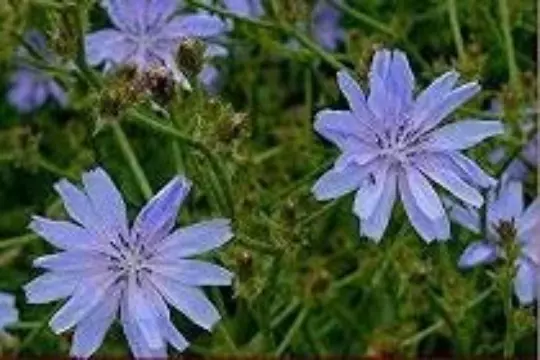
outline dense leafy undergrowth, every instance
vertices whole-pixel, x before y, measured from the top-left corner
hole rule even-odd
[[[0,348],[3,354],[39,355],[68,354],[73,340],[70,330],[57,336],[47,324],[62,302],[29,305],[22,287],[44,271],[33,267],[33,260],[57,250],[27,227],[33,214],[61,220],[68,217],[52,186],[63,177],[79,185],[83,173],[98,166],[106,170],[124,197],[131,220],[151,196],[177,174],[185,174],[193,186],[180,211],[178,227],[214,218],[230,218],[234,238],[204,257],[236,274],[230,287],[205,287],[205,292],[222,316],[211,332],[203,330],[175,309],[171,314],[173,323],[190,343],[185,354],[319,354],[372,355],[395,353],[413,356],[532,355],[536,352],[536,304],[515,297],[512,280],[516,271],[512,246],[503,241],[501,258],[489,264],[466,269],[457,265],[466,247],[483,237],[453,221],[449,240],[425,242],[412,225],[400,200],[395,204],[388,227],[379,243],[365,236],[353,211],[354,193],[324,202],[317,201],[311,189],[339,156],[337,149],[313,130],[317,113],[323,109],[350,109],[337,85],[336,72],[346,68],[368,94],[370,65],[376,49],[398,49],[407,55],[416,79],[416,93],[452,68],[461,74],[461,84],[477,80],[483,89],[444,120],[502,120],[506,131],[463,151],[485,171],[498,179],[535,132],[536,12],[533,0],[336,1],[340,31],[335,49],[318,38],[317,29],[328,35],[333,29],[312,19],[313,3],[306,0],[263,0],[263,14],[237,14],[222,3],[187,1],[181,12],[205,11],[218,17],[228,29],[212,39],[183,38],[172,64],[163,64],[160,59],[143,70],[132,65],[93,66],[87,35],[113,26],[106,9],[93,0],[5,0],[0,3],[0,239],[0,291],[15,295],[20,318],[0,334]],[[23,63],[51,77],[66,93],[66,98],[52,96],[40,107],[36,84],[25,85],[16,75]],[[126,355],[131,351],[119,320],[108,331],[97,355]],[[533,163],[522,178],[526,207],[536,198],[537,178]],[[206,62],[220,73],[210,87],[196,78]],[[36,50],[26,34],[36,30],[45,36],[46,48]],[[221,43],[228,53],[204,58],[205,47]],[[121,57],[122,45],[103,41],[104,52]],[[15,86],[30,87],[29,94],[12,94]],[[490,155],[503,149],[507,156],[495,162]],[[448,197],[447,190],[436,184],[437,193]]]

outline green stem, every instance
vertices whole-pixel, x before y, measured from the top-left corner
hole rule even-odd
[[[283,22],[280,26],[283,32],[295,38],[302,45],[313,53],[317,55],[329,65],[333,67],[336,70],[340,70],[346,67],[332,55],[326,51],[320,46],[314,42],[292,25]]]
[[[456,2],[456,0],[448,0],[447,3],[450,21],[451,28],[453,35],[456,48],[460,61],[464,61],[466,57],[463,38],[462,38],[458,16]]]
[[[179,141],[201,152],[207,159],[215,174],[220,181],[222,188],[229,210],[230,216],[234,219],[234,203],[232,195],[232,186],[225,170],[221,163],[220,159],[215,155],[213,151],[200,142],[190,138],[174,128],[159,122],[137,111],[129,111],[129,119],[136,120],[134,123],[143,125],[147,128],[152,130],[158,133],[176,138]]]
[[[444,327],[446,321],[441,319],[432,325],[419,332],[403,341],[399,347],[402,348],[410,346],[418,343],[430,335],[434,333],[440,329]],[[495,290],[495,286],[492,286],[486,290],[479,295],[466,305],[464,309],[456,320],[457,325],[466,312],[477,306],[490,296]]]
[[[501,19],[503,35],[504,36],[507,58],[510,82],[513,89],[517,94],[518,96],[521,95],[521,83],[519,77],[519,70],[517,65],[515,52],[511,29],[509,12],[507,0],[499,0],[499,10]]]
[[[70,11],[75,12],[75,18],[77,35],[77,52],[75,61],[82,75],[88,82],[92,87],[97,88],[101,88],[102,85],[100,79],[96,76],[94,72],[88,64],[87,61],[85,42],[84,44],[86,33],[85,26],[85,22],[87,18],[86,9],[85,5],[74,5],[66,11]]]
[[[36,161],[39,166],[43,169],[59,177],[66,178],[73,181],[77,181],[78,179],[79,178],[70,172],[61,168],[47,159],[41,155],[39,155]]]
[[[333,6],[340,10],[344,13],[346,13],[360,22],[380,32],[388,35],[395,38],[399,36],[389,27],[383,23],[361,12],[346,4],[345,1],[337,0],[330,0]]]
[[[26,336],[17,350],[18,353],[27,348],[39,335],[42,331],[46,329],[49,321],[52,317],[63,305],[63,302],[54,307],[54,309],[50,312],[48,316],[41,321],[37,327],[36,327]]]
[[[281,356],[285,351],[289,345],[295,335],[299,330],[303,324],[307,317],[309,313],[309,308],[303,308],[300,312],[295,320],[289,329],[283,340],[278,347],[275,354],[277,356]]]
[[[504,358],[510,358],[514,356],[515,346],[514,328],[513,315],[514,311],[512,302],[513,292],[513,280],[512,282],[513,274],[513,268],[509,266],[510,269],[506,270],[504,288],[501,294],[503,298],[505,319],[506,321],[506,325],[504,343],[504,351],[503,349]]]
[[[39,238],[37,235],[33,234],[26,234],[21,236],[20,236],[0,241],[0,250],[15,246],[23,246]]]
[[[118,122],[113,122],[111,126],[116,140],[137,182],[144,197],[148,200],[151,198],[153,193],[148,180],[132,148],[127,137]]]

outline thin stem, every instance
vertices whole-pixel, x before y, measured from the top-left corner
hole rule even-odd
[[[460,61],[464,61],[466,57],[463,38],[462,38],[458,16],[456,2],[456,0],[448,0],[447,3],[448,9],[451,28],[453,35],[456,48]]]
[[[137,182],[144,197],[148,200],[151,198],[153,193],[148,180],[132,148],[127,137],[118,122],[113,122],[111,126],[116,140]]]
[[[283,340],[278,347],[276,351],[275,355],[278,356],[282,355],[289,345],[295,335],[299,330],[303,324],[307,317],[309,313],[309,308],[303,308],[300,312],[294,322],[289,329]]]
[[[280,26],[281,26],[282,31],[289,35],[293,37],[302,45],[313,53],[317,55],[329,65],[333,67],[336,70],[340,70],[346,67],[338,59],[325,50],[320,46],[314,42],[292,25],[283,22]]]
[[[47,159],[41,155],[39,155],[36,161],[39,166],[45,170],[57,176],[69,179],[70,180],[74,181],[78,180],[77,176],[76,176],[69,171],[63,169],[58,166]]]
[[[0,241],[0,250],[15,246],[23,246],[39,238],[37,235],[33,234],[26,234],[21,236],[20,236]]]
[[[86,21],[87,17],[86,11],[86,7],[81,5],[72,5],[69,11],[75,12],[75,16],[77,36],[77,52],[75,61],[82,75],[88,82],[92,87],[96,88],[100,88],[102,84],[99,79],[87,63],[86,48],[84,43],[86,34],[84,22]],[[72,7],[76,7],[75,9]]]
[[[521,95],[521,83],[519,77],[519,70],[517,65],[515,52],[511,29],[509,12],[507,0],[499,0],[499,10],[501,19],[503,35],[504,36],[507,58],[510,82],[513,89],[517,94],[517,95]]]
[[[503,353],[505,358],[510,358],[514,356],[515,346],[514,326],[513,315],[514,311],[512,302],[513,292],[513,268],[510,264],[505,271],[504,288],[501,294],[503,298],[505,319],[506,321],[506,325],[504,343],[504,348]]]
[[[63,304],[61,303],[57,305],[56,305],[52,311],[50,312],[48,316],[41,321],[37,327],[36,327],[26,336],[17,350],[18,353],[27,348],[39,335],[47,326],[50,318],[58,311]]]
[[[432,325],[419,332],[405,340],[401,343],[399,347],[402,348],[413,345],[418,343],[430,335],[434,333],[440,329],[445,326],[445,321],[441,319]],[[465,314],[468,311],[477,306],[490,296],[495,290],[495,286],[492,286],[486,290],[479,295],[466,305],[459,317],[456,321],[457,324]]]
[[[208,160],[215,174],[220,181],[222,188],[229,210],[230,216],[234,219],[234,203],[232,195],[232,186],[225,170],[221,163],[220,159],[207,147],[202,143],[183,134],[174,128],[159,122],[137,111],[129,111],[129,119],[136,120],[134,123],[143,125],[147,128],[152,130],[158,133],[176,138],[179,141],[201,152]]]
[[[358,21],[379,31],[392,37],[398,37],[396,33],[390,28],[382,22],[379,21],[361,12],[346,4],[345,1],[337,0],[330,0],[333,6],[340,10],[344,13],[346,13],[358,20]]]

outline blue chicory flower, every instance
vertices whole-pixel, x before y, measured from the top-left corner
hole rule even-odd
[[[485,139],[504,132],[503,125],[498,121],[482,121],[470,119],[444,124],[443,119],[481,90],[476,81],[455,88],[459,75],[454,71],[447,72],[437,79],[414,99],[415,80],[405,54],[399,51],[379,50],[374,55],[369,76],[370,93],[367,99],[358,83],[344,70],[337,73],[337,80],[340,90],[348,101],[351,110],[322,110],[316,115],[315,130],[322,136],[339,147],[342,153],[335,163],[334,167],[320,178],[311,189],[318,200],[334,199],[355,190],[354,213],[359,217],[361,234],[377,241],[381,239],[388,224],[398,191],[412,225],[426,242],[449,239],[450,227],[447,214],[429,179],[439,184],[460,199],[476,207],[483,205],[483,197],[476,187],[489,187],[496,182],[460,151],[471,147]]]
[[[2,292],[0,292],[0,333],[4,332],[6,326],[14,323],[18,321],[18,312],[15,306],[15,298],[13,295]]]
[[[228,219],[215,219],[198,223],[172,232],[181,204],[188,194],[191,184],[186,178],[176,176],[145,205],[129,229],[125,204],[120,193],[104,170],[99,168],[83,174],[84,189],[80,189],[66,180],[59,181],[55,186],[72,221],[58,221],[35,216],[29,227],[62,252],[35,259],[34,266],[45,269],[45,273],[24,287],[29,303],[46,303],[60,299],[69,298],[48,323],[56,334],[75,327],[71,355],[77,357],[87,357],[93,354],[102,342],[108,328],[118,316],[133,354],[138,358],[166,358],[167,343],[182,351],[188,346],[187,340],[180,334],[171,321],[167,303],[177,309],[202,328],[210,330],[221,317],[199,286],[229,286],[234,274],[221,267],[205,262],[188,258],[218,247],[229,241],[233,237]]]
[[[496,228],[503,222],[514,224],[518,243],[521,248],[521,255],[516,262],[517,272],[514,281],[514,290],[521,303],[528,304],[534,300],[536,292],[536,277],[540,268],[540,242],[538,238],[540,231],[540,198],[538,198],[524,211],[522,182],[511,180],[505,182],[501,182],[500,189],[491,189],[487,202],[485,239],[473,243],[468,246],[460,258],[459,267],[468,268],[481,264],[492,262],[503,255],[500,237]],[[477,209],[467,206],[463,206],[451,201],[446,201],[450,216],[455,221],[475,233],[482,233],[480,215]]]
[[[107,67],[122,64],[136,65],[142,71],[154,66],[164,66],[170,71],[174,79],[186,88],[190,90],[190,85],[185,75],[181,72],[176,64],[175,56],[180,43],[189,38],[207,39],[215,37],[225,32],[227,28],[226,24],[219,18],[205,13],[175,15],[178,5],[176,0],[103,0],[102,5],[107,11],[116,29],[104,29],[86,36],[86,47],[89,64],[95,65],[106,63]]]
[[[65,107],[68,101],[66,92],[51,76],[43,71],[32,66],[25,60],[28,55],[26,49],[21,47],[16,57],[18,64],[18,69],[10,76],[10,89],[7,95],[8,102],[17,109],[20,113],[28,113],[40,107],[50,98],[54,99],[60,106]],[[46,41],[43,35],[36,30],[32,30],[25,35],[25,39],[30,47],[31,45],[35,51],[42,55],[44,59],[53,63],[55,60],[53,54],[46,48]]]

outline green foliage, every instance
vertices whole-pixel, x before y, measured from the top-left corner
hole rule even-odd
[[[487,101],[496,97],[506,105],[504,121],[510,125],[520,121],[519,111],[533,103],[535,96],[535,60],[531,56],[536,34],[533,0],[509,1],[506,15],[495,0],[464,1],[354,0],[343,6],[347,37],[339,52],[322,54],[306,46],[295,52],[284,45],[294,34],[286,25],[308,18],[310,2],[272,1],[270,15],[260,21],[236,21],[229,57],[216,61],[224,76],[224,87],[216,98],[198,88],[189,93],[160,80],[159,73],[144,79],[127,71],[108,77],[82,67],[75,75],[65,69],[46,69],[62,80],[71,95],[71,107],[65,111],[51,105],[29,115],[18,115],[4,100],[0,101],[0,238],[0,289],[16,292],[22,319],[10,331],[10,339],[0,338],[1,349],[30,356],[68,352],[69,337],[53,335],[45,326],[56,305],[28,306],[20,288],[31,279],[31,260],[50,249],[41,239],[24,237],[29,216],[37,213],[60,217],[63,212],[51,187],[61,177],[77,180],[82,171],[98,164],[108,169],[134,211],[144,203],[146,180],[155,191],[175,173],[185,173],[194,183],[194,190],[182,212],[181,225],[213,216],[232,216],[236,235],[233,243],[214,255],[238,275],[233,288],[209,293],[215,303],[222,299],[222,323],[209,335],[178,318],[177,324],[193,343],[188,352],[199,354],[345,354],[376,355],[387,353],[413,355],[502,355],[511,330],[515,355],[531,355],[535,347],[534,308],[519,308],[507,290],[511,268],[507,261],[469,271],[460,271],[456,264],[460,252],[476,237],[457,226],[449,243],[425,245],[415,234],[400,207],[395,209],[389,230],[380,245],[358,236],[358,224],[351,210],[352,196],[326,203],[316,202],[309,190],[315,180],[329,165],[335,154],[312,130],[313,114],[322,107],[338,107],[343,103],[335,86],[335,63],[351,67],[364,82],[373,50],[382,46],[402,48],[409,54],[421,88],[439,73],[454,67],[467,79],[480,79],[484,92],[457,115],[485,116]],[[14,64],[10,60],[25,29],[38,28],[47,33],[53,49],[66,61],[78,57],[78,31],[103,23],[104,16],[91,1],[13,0],[0,3],[0,82],[5,93]],[[472,157],[493,173],[499,170],[485,160],[488,151],[499,145],[512,152],[526,141],[515,125],[511,134],[474,150]],[[99,354],[123,355],[128,348],[119,328],[113,328]],[[201,50],[196,43],[183,50],[194,53],[186,67],[199,70]],[[91,22],[77,29],[77,11]],[[529,194],[535,194],[536,177],[528,182]],[[129,148],[134,152],[136,162],[129,162]],[[130,144],[121,143],[123,133]],[[519,72],[511,72],[514,61]]]

